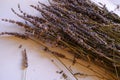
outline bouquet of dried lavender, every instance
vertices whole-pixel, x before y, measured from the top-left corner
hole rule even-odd
[[[48,2],[51,4],[48,6],[39,2],[38,1],[39,5],[31,5],[31,7],[32,7],[41,13],[42,17],[37,16],[33,16],[29,14],[22,11],[19,5],[18,4],[18,8],[21,13],[22,14],[15,12],[13,8],[12,11],[18,16],[24,19],[27,23],[20,22],[18,21],[3,19],[2,20],[7,22],[14,23],[24,28],[26,32],[26,34],[13,33],[5,32],[1,33],[2,35],[5,34],[11,34],[16,36],[19,35],[19,37],[26,38],[25,35],[34,37],[35,38],[41,41],[43,41],[47,43],[57,44],[57,46],[67,48],[67,50],[71,53],[75,55],[75,58],[82,59],[86,61],[91,61],[92,63],[104,68],[110,72],[115,74],[116,75],[116,79],[119,79],[120,75],[120,17],[112,12],[108,11],[105,6],[101,7],[100,7],[88,0],[53,0]],[[43,7],[41,9],[40,5],[41,6]]]

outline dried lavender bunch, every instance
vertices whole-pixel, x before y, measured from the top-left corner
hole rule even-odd
[[[54,0],[50,1],[50,5],[48,6],[39,2],[38,1],[39,5],[31,5],[31,7],[32,7],[41,13],[42,17],[37,16],[33,16],[21,10],[20,6],[18,4],[18,8],[21,14],[20,14],[16,12],[12,8],[13,13],[30,23],[31,24],[27,24],[22,22],[12,20],[2,19],[2,20],[7,22],[14,23],[24,28],[28,36],[32,36],[37,39],[44,42],[58,45],[60,47],[68,48],[70,52],[76,56],[76,58],[82,59],[86,61],[91,61],[92,63],[104,68],[110,72],[115,74],[116,75],[116,79],[119,79],[120,75],[120,17],[112,12],[108,11],[104,5],[104,7],[100,7],[88,0]],[[42,5],[42,8],[38,7]]]

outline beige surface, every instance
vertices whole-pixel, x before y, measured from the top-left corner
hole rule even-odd
[[[26,80],[68,80],[66,79],[60,79],[62,78],[62,74],[55,73],[57,72],[55,71],[60,71],[66,69],[61,67],[61,64],[57,63],[55,62],[57,62],[55,57],[49,53],[43,51],[43,46],[35,42],[28,39],[29,40],[25,40],[13,37],[5,36],[7,37],[0,37],[0,56],[0,75],[0,80],[10,80],[8,79],[15,80],[21,80],[23,77],[23,70],[21,68],[22,56],[21,51],[24,49],[28,50],[27,51],[28,61],[29,67],[27,69],[27,73]],[[107,78],[110,78],[108,77],[107,76],[107,72],[103,72],[106,70],[100,71],[102,70],[95,67],[91,67],[93,66],[89,63],[86,63],[82,61],[78,60],[79,64],[77,63],[74,65],[72,65],[72,61],[71,61],[64,59],[60,59],[67,67],[68,69],[73,70],[70,72],[75,73],[79,72],[81,73],[89,75],[93,75],[91,76],[79,75],[75,77],[79,80],[107,80],[105,79],[101,79],[103,76]],[[56,50],[65,55],[67,55],[67,57],[73,59],[73,57],[69,54],[66,52],[59,49],[54,48],[53,50]],[[22,45],[22,48],[19,48],[19,45]],[[89,69],[93,69],[93,71],[91,70]],[[55,60],[54,61],[54,62],[51,61]],[[87,67],[88,65],[89,67],[89,68]],[[70,73],[65,73],[68,74]],[[71,80],[73,80],[72,78]]]

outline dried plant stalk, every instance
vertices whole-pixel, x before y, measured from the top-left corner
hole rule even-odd
[[[25,48],[22,52],[23,59],[22,60],[22,68],[25,69],[28,67],[28,60],[26,50]]]

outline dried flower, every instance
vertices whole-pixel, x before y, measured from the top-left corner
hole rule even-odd
[[[39,2],[38,1],[39,5],[35,6],[36,5],[31,5],[31,7],[32,7],[38,11],[39,11],[42,16],[42,18],[28,14],[21,10],[20,5],[18,5],[18,8],[21,14],[20,14],[16,12],[12,8],[13,13],[20,17],[31,24],[33,24],[31,26],[22,22],[12,20],[2,19],[2,21],[4,21],[16,24],[23,27],[25,30],[27,34],[27,36],[32,36],[37,39],[44,42],[53,44],[54,46],[54,43],[60,47],[63,46],[69,49],[68,51],[72,51],[71,53],[78,56],[77,58],[82,59],[89,62],[90,61],[95,64],[100,66],[100,67],[104,68],[110,72],[120,77],[120,67],[116,67],[112,64],[119,65],[120,65],[120,50],[118,45],[116,45],[120,43],[120,34],[118,31],[112,29],[119,27],[120,21],[120,17],[114,13],[108,11],[105,6],[102,8],[93,3],[89,0],[52,0],[51,2],[50,0],[50,5],[48,6]],[[53,54],[58,55],[62,57],[65,57],[62,55],[57,54],[59,53],[54,52],[52,52]],[[8,33],[14,35],[19,36],[18,34],[14,33]],[[1,35],[5,34],[9,34],[7,33],[1,33]],[[49,50],[46,47],[45,50]],[[105,65],[107,66],[102,66],[101,64]],[[39,7],[41,4],[42,8]],[[113,52],[114,54],[114,60],[113,57]],[[26,66],[27,68],[27,64],[26,62]],[[117,79],[116,77],[113,79]]]

